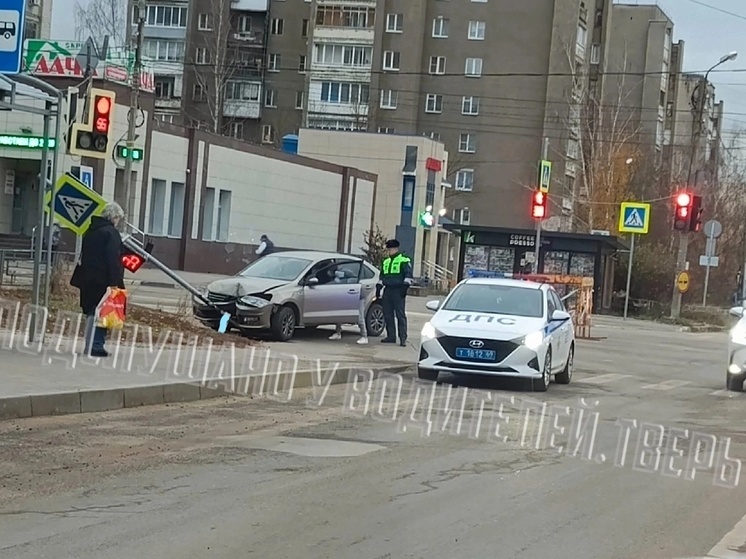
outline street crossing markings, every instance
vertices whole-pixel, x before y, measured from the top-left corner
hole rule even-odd
[[[620,380],[625,379],[632,378],[632,375],[611,373],[607,374],[579,379],[581,382],[591,384],[606,384]]]
[[[93,204],[93,201],[80,199],[81,198],[75,198],[68,196],[60,195],[59,199],[69,216],[71,221],[78,222]]]
[[[671,390],[685,386],[691,384],[691,381],[675,380],[669,380],[660,383],[654,384],[649,384],[642,387],[644,389],[663,391]]]

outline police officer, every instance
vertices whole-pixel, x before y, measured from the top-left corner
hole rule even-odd
[[[382,302],[387,334],[381,343],[396,343],[398,326],[399,341],[401,346],[405,346],[407,339],[407,318],[405,312],[405,301],[408,288],[413,282],[411,260],[399,251],[400,243],[394,239],[387,241],[386,246],[389,255],[383,260],[381,268],[381,284],[383,288]]]

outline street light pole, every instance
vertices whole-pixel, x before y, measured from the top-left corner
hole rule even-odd
[[[691,188],[693,176],[696,176],[694,165],[698,157],[702,128],[702,122],[707,96],[707,87],[709,74],[717,67],[729,61],[735,60],[738,53],[734,51],[723,57],[705,73],[699,84],[700,92],[695,113],[696,117],[696,122],[692,128],[691,148],[687,179],[687,187]],[[681,231],[679,238],[679,243],[676,266],[676,276],[686,269],[689,235],[689,231]],[[677,319],[681,316],[682,295],[674,278],[671,312],[671,319]]]

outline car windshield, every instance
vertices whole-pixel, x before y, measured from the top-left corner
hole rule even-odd
[[[242,277],[249,277],[287,281],[292,281],[299,277],[301,274],[313,261],[294,257],[268,255],[256,261],[237,274]]]
[[[471,312],[539,318],[543,317],[543,296],[540,289],[502,285],[478,284],[466,283],[457,288],[444,304],[443,309],[448,311]]]

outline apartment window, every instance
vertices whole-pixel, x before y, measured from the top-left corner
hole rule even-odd
[[[186,28],[187,24],[187,7],[162,5],[150,5],[146,6],[145,21],[146,25],[150,27],[169,27]],[[136,6],[133,12],[133,24],[136,25],[139,19],[139,11]]]
[[[196,63],[201,65],[210,64],[211,60],[211,53],[208,49],[203,47],[196,48]]]
[[[456,177],[456,182],[455,189],[459,191],[473,191],[474,169],[462,169],[457,172]]]
[[[252,18],[246,15],[242,15],[238,17],[237,26],[237,33],[250,33],[252,29]]]
[[[168,236],[175,237],[181,237],[184,218],[185,196],[185,183],[171,182],[171,190],[169,211]]]
[[[262,125],[262,143],[274,143],[275,135],[275,131],[273,125]]]
[[[461,133],[459,141],[459,152],[464,153],[475,153],[476,149],[476,138],[475,134],[467,133]]]
[[[161,120],[161,122],[174,124],[176,119],[175,120],[175,115],[166,114],[162,114],[157,117]]]
[[[392,110],[397,108],[398,96],[398,92],[391,90],[386,90],[381,92],[380,103],[380,108],[384,109],[388,109]]]
[[[155,80],[154,94],[156,98],[165,99],[169,99],[174,97],[175,78],[171,77],[164,77],[158,76]]]
[[[430,56],[430,62],[429,73],[433,75],[441,75],[445,74],[446,66],[446,57],[442,56]]]
[[[229,124],[229,135],[234,138],[239,139],[243,138],[243,122],[234,122]]]
[[[400,53],[393,51],[385,51],[383,57],[383,70],[399,70],[400,66]]]
[[[440,141],[441,139],[441,134],[438,132],[428,132],[430,133],[426,133],[426,136],[435,141]]]
[[[344,105],[349,104],[355,105],[362,104],[367,104],[369,100],[369,86],[357,83],[335,82],[322,82],[321,87],[320,101],[327,103],[340,104]]]
[[[467,208],[460,209],[454,210],[454,221],[460,224],[466,225],[470,225],[470,210]],[[471,0],[476,1],[478,0]]]
[[[470,21],[468,28],[468,40],[484,40],[485,34],[486,23],[482,21]]]
[[[600,64],[601,52],[601,45],[597,43],[591,44],[590,64]]]
[[[392,127],[378,127],[378,133],[381,134],[394,134],[396,130]]]
[[[225,242],[229,240],[230,216],[231,211],[232,191],[221,190],[219,194],[217,232],[217,240]]]
[[[372,52],[372,47],[353,46],[334,44],[316,44],[314,50],[314,62],[319,64],[340,66],[367,67],[371,66]]]
[[[279,54],[268,54],[268,61],[267,70],[275,72],[279,71],[280,69],[281,58]]]
[[[265,107],[276,108],[276,91],[271,89],[265,89]]]
[[[279,18],[274,18],[271,23],[271,35],[283,35],[284,31],[284,20]]]
[[[661,91],[667,91],[668,87],[669,67],[668,61],[664,60],[662,63],[661,87]]]
[[[296,93],[296,97],[295,108],[301,110],[304,108],[305,100],[305,91],[297,91]]]
[[[467,58],[465,65],[465,76],[477,77],[481,76],[482,72],[483,60],[480,58]]]
[[[258,83],[245,83],[233,81],[228,81],[226,84],[225,96],[227,100],[234,100],[259,101],[260,88]]]
[[[448,38],[449,19],[439,16],[433,20],[433,27],[432,36],[435,38]]]
[[[144,41],[143,46],[144,55],[149,58],[154,60],[176,62],[182,62],[184,58],[185,44],[183,41],[171,40],[158,40],[151,39]]]
[[[587,40],[587,29],[583,24],[579,24],[577,29],[576,48],[576,55],[578,59],[584,60],[585,59]]]
[[[579,160],[579,143],[577,139],[572,139],[572,138],[568,140],[567,147],[567,157],[574,160]]]
[[[149,233],[156,235],[164,235],[164,222],[167,184],[165,180],[156,179],[152,179],[151,185],[150,202]]]
[[[198,17],[198,29],[202,31],[208,31],[212,29],[212,14],[208,13],[201,13]]]
[[[321,26],[359,28],[372,28],[375,23],[375,8],[331,6],[318,6],[316,16],[316,24]]]
[[[464,96],[462,99],[462,114],[467,115],[479,115],[479,107],[480,101],[478,97],[468,96]]]
[[[656,126],[656,148],[661,148],[663,144],[664,140],[664,123],[659,120]]]
[[[305,55],[300,55],[299,58],[299,63],[298,70],[301,74],[302,73],[306,72],[307,66],[307,56]]]
[[[214,240],[214,229],[213,224],[215,205],[215,189],[213,188],[207,187],[205,191],[204,202],[203,225],[203,232],[202,239],[206,241],[210,241]]]
[[[308,37],[309,25],[309,19],[303,19],[302,22],[302,29],[301,31],[302,37]]]
[[[391,14],[387,14],[386,25],[386,32],[391,33],[401,33],[403,30],[403,14],[393,14],[389,13]]]
[[[428,113],[442,113],[442,108],[443,96],[436,94],[427,94],[426,99],[426,106],[425,111]]]
[[[197,83],[193,87],[193,92],[192,96],[193,100],[198,101],[204,101],[206,97],[205,89],[201,84]]]

